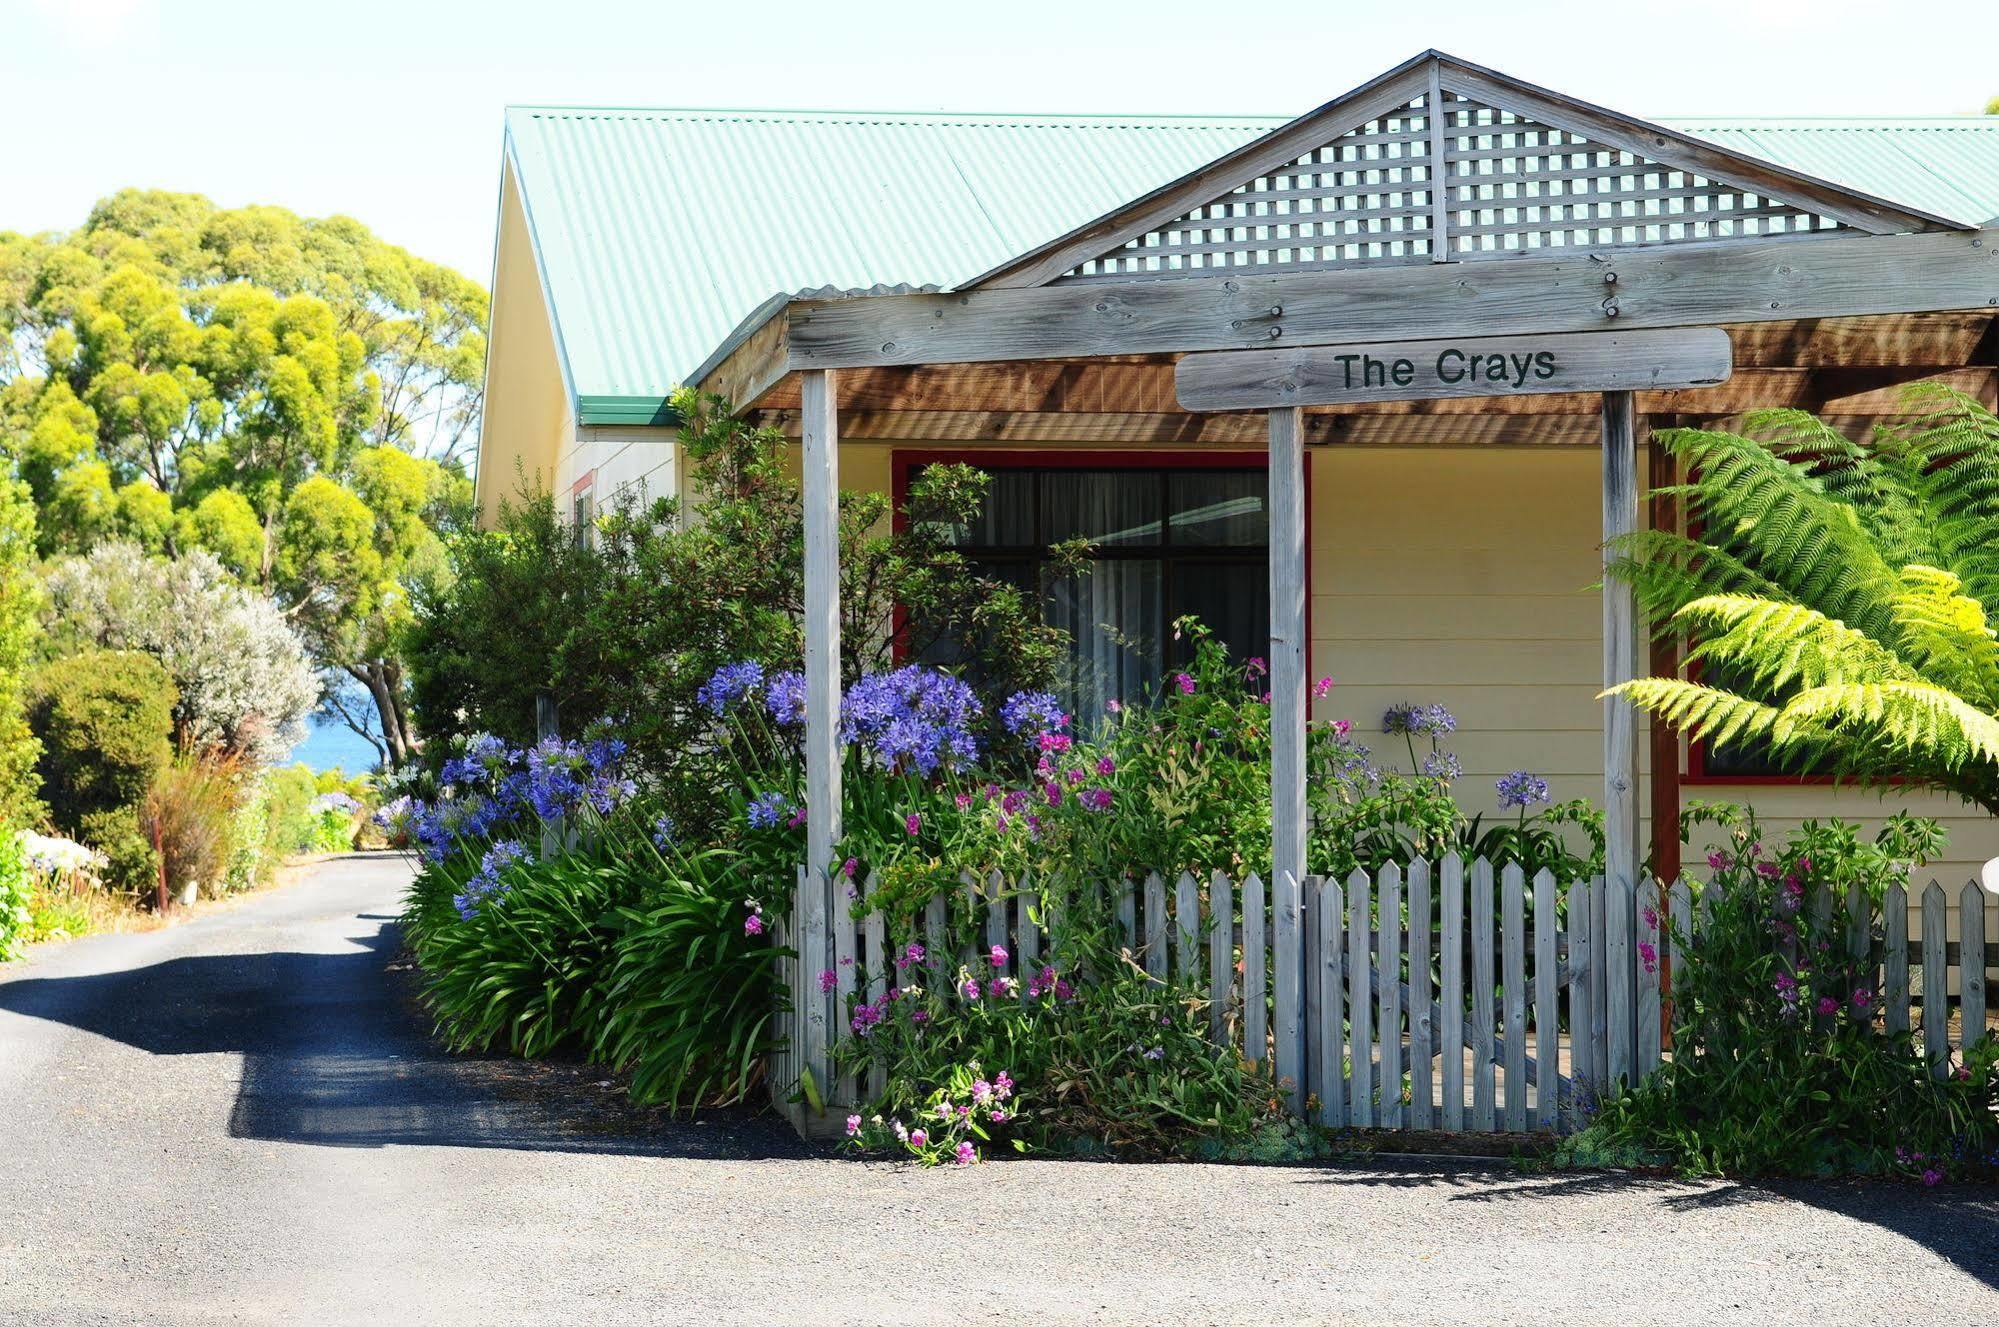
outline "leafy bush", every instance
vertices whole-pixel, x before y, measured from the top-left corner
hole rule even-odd
[[[0,473],[0,823],[30,824],[41,816],[36,769],[39,747],[24,714],[23,677],[38,630],[39,581],[35,574],[36,511],[25,486]]]
[[[1999,1175],[1999,1041],[1989,1034],[1939,1075],[1908,1033],[1888,1034],[1882,1026],[1874,960],[1850,957],[1846,899],[1854,887],[1878,904],[1885,888],[1940,848],[1941,834],[1934,822],[1896,815],[1870,844],[1850,824],[1808,822],[1780,844],[1767,837],[1752,813],[1700,805],[1688,811],[1690,823],[1712,821],[1726,828],[1726,841],[1707,858],[1711,877],[1700,891],[1701,933],[1674,972],[1674,1052],[1663,1068],[1625,1095],[1606,1103],[1593,1125],[1571,1145],[1580,1154],[1666,1161],[1691,1174],[1901,1173],[1931,1181],[1981,1170]]]
[[[798,483],[787,474],[783,434],[732,418],[720,400],[684,392],[675,400],[691,474],[686,500],[623,501],[600,516],[595,541],[579,542],[548,495],[529,491],[504,504],[494,530],[468,534],[453,545],[455,578],[448,594],[421,596],[409,641],[415,704],[424,727],[437,733],[472,727],[524,747],[536,739],[535,696],[547,691],[565,714],[612,719],[656,793],[688,831],[705,830],[733,782],[733,767],[705,740],[713,719],[697,693],[718,666],[747,659],[778,671],[802,660],[802,519]],[[977,512],[989,478],[966,466],[928,466],[913,483],[899,523],[882,494],[841,495],[843,676],[850,682],[887,666],[897,650],[916,655],[943,637],[967,643],[966,671],[1003,690],[1048,685],[1058,663],[1061,633],[1040,625],[1034,600],[1013,586],[982,575],[950,544],[951,532]]]
[[[237,757],[259,764],[280,758],[304,736],[304,721],[319,700],[320,684],[304,644],[274,600],[239,586],[215,557],[201,550],[173,559],[150,557],[134,544],[113,541],[56,564],[47,575],[47,628],[52,647],[67,652],[88,648],[143,651],[158,659],[176,684],[175,734],[182,748],[221,758]]]
[[[173,757],[170,739],[176,690],[162,666],[149,655],[130,651],[90,650],[45,664],[33,675],[29,718],[43,749],[38,767],[51,816],[58,828],[107,854],[106,882],[131,893],[149,892],[156,884],[157,859],[141,828],[138,812],[154,782]]]
[[[24,943],[32,921],[31,900],[31,880],[22,838],[18,832],[0,822],[0,963],[15,958],[19,944]]]

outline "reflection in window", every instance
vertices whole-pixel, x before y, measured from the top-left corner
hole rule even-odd
[[[1188,642],[1173,640],[1171,624],[1181,616],[1197,616],[1238,659],[1267,652],[1269,621],[1267,566],[1268,519],[1267,474],[1263,469],[996,469],[984,507],[974,520],[952,531],[952,541],[985,573],[1041,595],[1044,618],[1072,638],[1066,697],[1086,725],[1112,701],[1133,702],[1155,691],[1162,678],[1192,656]],[[1049,545],[1080,537],[1095,545],[1094,561],[1082,574],[1056,576],[1049,565]],[[951,642],[941,642],[925,654],[932,663],[953,664],[962,654]]]

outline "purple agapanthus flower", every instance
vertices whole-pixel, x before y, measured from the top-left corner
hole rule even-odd
[[[697,692],[697,701],[718,716],[750,692],[763,685],[765,676],[763,666],[753,660],[722,665]]]
[[[778,673],[769,678],[766,693],[766,706],[773,720],[781,726],[797,726],[805,721],[806,685],[803,673],[793,670]]]
[[[1385,733],[1435,737],[1454,731],[1457,725],[1455,717],[1441,704],[1421,705],[1410,703],[1401,703],[1388,708],[1383,717],[1381,730]]]
[[[1530,805],[1549,801],[1551,795],[1547,781],[1534,775],[1526,770],[1515,770],[1503,776],[1495,782],[1501,806],[1507,808],[1525,808]]]
[[[1050,693],[1039,691],[1021,691],[1013,694],[1002,704],[1000,712],[1001,722],[1008,732],[1017,734],[1025,732],[1039,733],[1057,730],[1067,724],[1068,718],[1059,699]]]
[[[849,689],[841,703],[841,739],[862,746],[890,769],[929,775],[941,768],[961,770],[978,758],[979,745],[975,730],[982,708],[971,688],[964,681],[934,668],[914,664],[891,672],[864,676]]]
[[[789,799],[782,793],[773,790],[761,793],[749,803],[746,814],[749,825],[754,828],[767,829],[776,827],[793,809]]]

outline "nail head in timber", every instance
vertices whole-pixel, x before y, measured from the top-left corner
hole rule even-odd
[[[1506,337],[1479,337],[1200,353],[1183,356],[1176,368],[1176,397],[1189,411],[1219,411],[1383,401],[1579,392],[1659,390],[1709,387],[1728,380],[1732,370],[1732,346],[1725,330],[1712,327]]]

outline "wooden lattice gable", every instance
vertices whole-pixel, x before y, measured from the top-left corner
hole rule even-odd
[[[1430,51],[1197,171],[971,282],[966,288],[1035,286],[1057,282],[1213,275],[1239,270],[1294,270],[1399,262],[1453,261],[1534,250],[1712,241],[1838,231],[1894,233],[1970,227],[1837,186]]]

